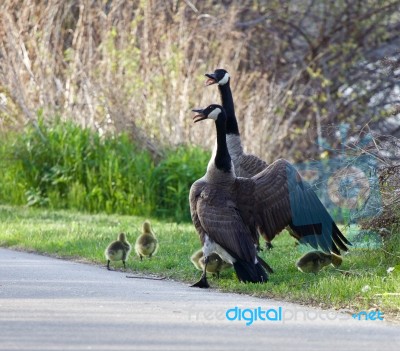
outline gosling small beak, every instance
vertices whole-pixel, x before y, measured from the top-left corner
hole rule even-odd
[[[218,82],[214,74],[207,74],[206,72],[205,76],[208,78],[205,83],[205,86],[214,85],[212,84],[217,84]]]
[[[197,113],[193,118],[193,122],[195,123],[205,119],[207,119],[207,117],[204,113],[203,111],[205,111],[202,109],[194,109],[191,111]]]

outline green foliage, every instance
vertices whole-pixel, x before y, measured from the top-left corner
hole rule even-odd
[[[190,216],[188,198],[191,184],[205,173],[206,166],[209,159],[210,155],[198,148],[192,147],[180,147],[175,150],[170,150],[167,154],[166,158],[158,164],[153,174],[153,181],[155,193],[157,197],[157,203],[158,207],[154,213],[163,217],[172,215],[176,221],[189,220]]]
[[[155,215],[175,218],[179,221],[189,219],[188,194],[191,184],[204,173],[209,154],[197,148],[182,147],[168,152],[166,157],[156,166],[150,153],[139,149],[126,134],[102,137],[97,133],[68,122],[64,124],[59,121],[49,126],[40,121],[36,126],[28,127],[23,133],[10,135],[0,141],[0,156],[2,160],[0,170],[1,181],[0,186],[0,202],[21,205],[49,207],[55,209],[73,209],[95,213],[100,212],[139,215]]]

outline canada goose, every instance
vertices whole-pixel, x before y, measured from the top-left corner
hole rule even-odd
[[[149,257],[149,258],[157,252],[158,248],[158,242],[154,234],[151,229],[150,221],[145,221],[143,224],[142,233],[137,239],[135,245],[135,250],[141,261],[144,255]]]
[[[261,261],[257,256],[258,234],[243,221],[236,205],[236,196],[235,187],[236,177],[226,143],[226,115],[221,106],[211,105],[203,110],[192,110],[198,114],[193,117],[194,123],[210,117],[215,120],[217,132],[217,145],[209,162],[205,176],[194,182],[191,187],[189,198],[191,215],[193,223],[200,236],[201,241],[203,245],[204,261],[203,273],[200,280],[191,286],[203,288],[209,288],[206,276],[210,253],[216,252],[224,261],[232,263],[239,280],[245,282],[264,282],[269,279]]]
[[[342,257],[332,253],[330,254],[319,251],[313,251],[305,254],[296,262],[296,266],[298,270],[304,273],[312,273],[317,274],[322,268],[331,264],[335,267],[339,267],[342,262]]]
[[[209,260],[206,269],[208,273],[212,273],[216,275],[218,279],[220,275],[220,271],[228,269],[232,267],[232,264],[227,262],[223,261],[219,255],[215,253],[211,253],[209,257]],[[204,261],[205,261],[203,253],[201,249],[197,251],[191,256],[191,261],[198,270],[203,271],[205,265]]]
[[[108,245],[108,246],[105,251],[105,256],[107,260],[107,269],[110,270],[110,261],[118,261],[122,260],[125,269],[126,269],[126,265],[125,263],[131,250],[131,246],[128,241],[127,242],[126,236],[124,233],[120,233],[117,240]]]
[[[263,282],[268,279],[262,262],[256,254],[255,245],[258,240],[258,228],[269,242],[286,226],[290,226],[303,243],[307,243],[316,249],[320,247],[323,251],[339,253],[339,249],[348,251],[346,244],[350,244],[340,231],[314,192],[290,163],[282,159],[276,161],[252,178],[236,177],[226,142],[226,115],[222,106],[213,104],[204,109],[192,110],[197,113],[193,118],[195,123],[209,118],[215,120],[217,135],[217,145],[208,164],[206,174],[191,186],[189,198],[192,221],[200,236],[205,257],[205,268],[208,262],[208,256],[213,252],[218,253],[222,259],[233,264],[239,280],[246,282]],[[206,269],[204,269],[200,281],[192,286],[207,287]]]
[[[246,154],[243,150],[241,142],[240,134],[236,118],[232,92],[230,86],[230,74],[224,69],[217,69],[212,73],[204,75],[207,77],[206,86],[218,84],[222,105],[224,107],[227,117],[226,138],[227,140],[228,150],[231,156],[235,169],[236,176],[248,178],[253,176],[265,169],[268,165],[267,163],[256,156],[251,154]],[[266,241],[266,249],[271,249],[274,247],[270,242]]]

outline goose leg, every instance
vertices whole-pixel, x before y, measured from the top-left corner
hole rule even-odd
[[[109,264],[110,266],[110,260],[108,260],[107,263],[107,269],[110,270],[111,270]]]
[[[269,242],[267,242],[265,243],[266,247],[267,250],[271,250],[273,247],[273,245]]]
[[[209,261],[209,256],[206,256],[204,260],[204,267],[202,275],[199,281],[191,286],[191,287],[208,288],[209,288],[209,286],[206,275],[206,268]]]
[[[121,261],[123,262],[124,269],[126,269],[126,266],[125,261]]]

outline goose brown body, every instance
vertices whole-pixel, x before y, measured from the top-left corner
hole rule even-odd
[[[274,162],[264,170],[252,178],[235,178],[220,184],[211,184],[202,179],[193,184],[191,194],[192,203],[197,196],[196,208],[193,210],[195,215],[198,211],[208,215],[197,224],[200,230],[200,224],[217,232],[216,237],[229,237],[232,228],[223,221],[230,217],[240,219],[250,231],[250,236],[257,240],[257,228],[270,241],[288,225],[301,240],[315,248],[319,247],[328,252],[340,253],[340,249],[347,251],[346,244],[350,244],[337,227],[311,187],[303,181],[295,168],[285,160],[281,159]],[[222,204],[229,206],[224,213],[220,209]]]

